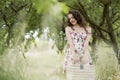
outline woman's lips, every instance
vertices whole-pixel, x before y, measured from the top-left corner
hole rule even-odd
[[[75,21],[71,21],[71,23],[75,23]]]

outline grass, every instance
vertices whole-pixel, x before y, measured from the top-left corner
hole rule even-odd
[[[26,59],[25,60],[21,53],[17,50],[9,50],[8,54],[3,54],[5,55],[0,56],[0,80],[66,80],[65,78],[65,74],[62,74],[62,65],[64,57],[65,56],[61,54],[57,54],[57,52],[51,48],[52,46],[52,44],[46,41],[44,41],[37,43],[39,45],[36,47],[31,46],[31,47],[26,54],[25,52]],[[98,57],[95,62],[96,68],[96,80],[120,80],[120,70],[118,68],[118,62],[113,51],[112,51],[111,47],[101,46],[99,46],[97,51],[96,54]]]
[[[114,52],[110,46],[107,46],[107,48],[104,44],[104,46],[100,46],[96,49],[98,49],[96,53],[98,57],[96,63],[96,76],[97,80],[114,80],[113,75],[114,77],[115,73],[116,75],[119,70],[119,66],[118,61],[116,57]]]
[[[31,47],[27,53],[25,53],[26,58],[25,60],[20,52],[15,52],[15,50],[12,51],[10,50],[9,54],[4,54],[6,55],[1,56],[0,65],[1,71],[0,76],[0,80],[65,80],[65,77],[63,73],[62,75],[62,64],[64,55],[59,54],[59,56],[54,49],[53,51],[51,47],[52,46],[51,44],[45,41],[41,41],[43,42],[37,43],[39,44],[38,47],[34,48],[36,47]]]

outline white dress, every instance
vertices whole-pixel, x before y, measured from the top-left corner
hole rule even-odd
[[[72,58],[71,60],[72,54],[70,48],[68,47],[66,51],[66,54],[64,62],[64,67],[66,70],[66,77],[67,79],[65,80],[95,80],[95,69],[94,65],[92,65],[88,64],[92,62],[90,54],[88,50],[87,51],[85,54],[85,56],[84,53],[84,49],[83,51],[84,43],[86,39],[89,34],[90,33],[83,33],[79,34],[74,32],[68,32],[68,35],[69,33],[71,37],[74,45],[76,54],[75,54],[80,60],[79,60],[75,63],[73,63]],[[84,64],[81,63],[81,58],[83,57],[84,54],[86,60],[86,63]]]

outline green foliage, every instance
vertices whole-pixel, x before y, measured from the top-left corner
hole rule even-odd
[[[1,1],[0,2],[0,26],[1,24],[0,29],[0,31],[1,35],[0,35],[1,37],[0,44],[1,42],[0,47],[0,54],[4,53],[4,49],[5,50],[9,48],[14,46],[14,44],[17,44],[15,42],[19,35],[20,37],[21,35],[21,34],[16,34],[22,30],[17,28],[19,27],[16,27],[16,26],[17,23],[21,24],[20,23],[22,24],[22,20],[23,22],[25,18],[23,18],[27,12],[29,10],[27,10],[29,6],[30,2],[30,0],[9,0],[5,1],[7,0],[3,0]],[[21,39],[23,36],[24,35],[22,35]],[[17,26],[21,26],[19,25],[17,25]],[[22,15],[21,13],[22,11]],[[16,31],[17,29],[17,33]]]
[[[63,2],[63,4],[58,2],[59,3],[55,2],[57,3],[52,5],[49,7],[49,9],[46,14],[43,15],[42,19],[42,23],[43,29],[44,29],[48,28],[49,30],[47,34],[48,38],[49,38],[55,41],[55,44],[54,44],[57,48],[58,49],[58,53],[62,53],[65,45],[66,45],[65,36],[65,24],[64,26],[65,20],[64,22],[63,16],[65,13],[67,9],[67,8],[64,4]],[[65,7],[65,9],[61,9],[64,7]]]
[[[55,34],[55,45],[57,46],[58,50],[57,52],[59,53],[63,53],[64,48],[66,44],[65,36],[65,32],[64,34],[61,30],[58,34]]]
[[[113,49],[112,51],[111,47],[105,47],[105,45],[103,46],[99,46],[97,47],[98,49],[96,53],[98,57],[96,63],[96,76],[97,80],[113,80],[113,76],[116,75],[119,69],[118,61],[115,55]]]
[[[51,35],[55,34],[55,35],[54,39],[56,44],[58,47],[58,52],[59,50],[62,51],[63,49],[65,44],[64,41],[64,36],[65,38],[64,31],[64,27],[60,28],[56,28],[59,27],[61,27],[63,25],[62,20],[63,13],[65,13],[67,9],[67,8],[64,3],[60,3],[55,0],[44,1],[44,2],[41,0],[7,0],[4,0],[0,1],[0,21],[1,29],[0,33],[2,33],[1,36],[2,36],[1,40],[1,44],[0,50],[1,54],[5,51],[2,49],[6,49],[11,48],[17,46],[21,44],[24,44],[26,49],[27,47],[30,43],[35,41],[35,37],[33,37],[35,31],[37,31],[39,36],[43,33],[43,29],[47,27],[48,26],[50,30],[48,37],[50,38],[54,37]],[[26,35],[29,34],[30,36],[30,38],[26,40],[24,36]],[[4,28],[1,27],[5,26],[4,27]],[[33,33],[30,32],[32,31]],[[63,33],[61,34],[62,31]],[[62,41],[61,39],[62,36]],[[60,43],[62,44],[57,44]],[[2,32],[3,31],[5,32]]]
[[[65,2],[66,5],[71,9],[75,9],[79,11],[83,16],[88,23],[89,23],[92,28],[92,34],[93,32],[92,38],[93,38],[91,43],[93,47],[91,48],[93,48],[93,52],[95,52],[95,45],[97,45],[101,40],[107,43],[108,44],[113,46],[113,50],[114,50],[117,57],[120,62],[118,54],[118,52],[120,45],[120,41],[119,37],[120,31],[119,32],[120,28],[119,26],[120,24],[120,1],[118,0],[112,1],[114,0],[83,0],[85,1],[81,0],[60,0],[58,1],[62,2],[60,1]]]
[[[33,6],[37,9],[37,13],[41,13],[46,11],[46,9],[47,11],[50,6],[52,2],[52,0],[43,0],[45,1],[41,0],[33,0]]]
[[[10,50],[9,49],[5,55],[4,53],[1,57],[0,55],[0,80],[26,80],[25,77],[24,73],[25,71],[26,64],[25,60],[22,55],[17,48],[16,50],[14,49],[15,50],[11,49]],[[19,53],[17,54],[12,54],[14,53]]]
[[[27,17],[28,27],[26,29],[26,33],[32,30],[33,31],[37,30],[38,28],[41,32],[42,31],[41,24],[41,20],[42,14],[38,14],[36,9],[34,8],[32,8],[28,18]],[[41,33],[40,31],[39,33]]]
[[[42,41],[38,43],[38,47],[37,48],[33,47],[33,45],[30,46],[29,51],[24,55],[26,55],[26,59],[23,58],[20,48],[21,50],[21,47],[16,47],[13,49],[9,49],[6,53],[1,56],[0,57],[0,80],[52,80],[56,79],[65,80],[65,76],[66,75],[62,74],[62,64],[61,66],[63,59],[64,56],[59,54],[59,55],[55,52],[57,51],[52,50],[51,47],[52,44],[50,42],[46,41]]]
[[[63,53],[64,48],[66,44],[65,35],[65,21],[64,16],[70,8],[71,9],[76,9],[80,10],[81,9],[80,5],[80,1],[82,3],[87,15],[95,24],[99,25],[103,19],[103,6],[104,6],[101,1],[101,0],[60,0],[58,1],[64,1],[60,3],[55,0],[4,0],[0,0],[0,54],[2,54],[0,57],[0,80],[24,80],[24,68],[22,67],[26,66],[23,60],[26,58],[26,53],[25,55],[26,50],[30,48],[30,44],[34,42],[35,42],[35,37],[33,36],[36,30],[38,34],[37,37],[41,35],[42,34],[44,29],[48,28],[47,38],[49,39],[53,39],[55,43],[55,47],[57,47],[58,54],[59,53]],[[106,50],[105,48],[99,48],[98,55],[97,52],[98,58],[96,62],[96,71],[97,79],[100,80],[113,80],[111,79],[119,80],[119,72],[117,72],[118,68],[118,62],[115,56],[114,52],[110,51],[112,49],[110,48]],[[110,12],[109,13],[111,19],[113,16],[112,23],[113,21],[112,26],[114,30],[115,36],[117,37],[117,41],[120,47],[120,30],[119,26],[120,24],[120,20],[118,16],[120,15],[120,0],[111,0],[111,3],[109,8]],[[103,29],[108,30],[109,28],[105,20],[103,26],[98,26]],[[97,34],[97,38],[95,37],[96,39],[100,39],[101,36],[98,31],[99,30],[93,29],[93,33],[95,30]],[[105,37],[109,40],[110,40],[110,38],[106,32],[101,31]],[[63,76],[60,71],[58,72],[54,72],[53,75],[58,75],[58,74],[63,77]],[[44,50],[47,45],[43,45]],[[29,38],[24,37],[28,34]],[[4,52],[8,50],[10,53]],[[49,59],[49,57],[47,57],[47,62]],[[39,60],[43,62],[43,59]],[[51,60],[55,63],[55,60]],[[52,67],[56,67],[53,64]],[[23,58],[22,59],[19,60],[19,58]],[[46,55],[45,53],[45,57],[46,59]],[[103,2],[106,0],[102,0],[103,1]],[[105,51],[101,51],[104,50],[105,49]],[[53,76],[52,75],[48,75],[51,76]],[[41,78],[44,79],[46,78]]]
[[[9,0],[5,1],[7,0],[3,0],[1,1],[0,2],[0,34],[1,32],[0,39],[1,37],[0,42],[0,54],[4,53],[4,50],[7,50],[8,48],[12,48],[19,45],[23,44],[25,42],[25,37],[23,37],[27,34],[25,33],[28,33],[33,30],[34,31],[38,29],[39,27],[40,22],[39,22],[41,17],[40,16],[42,15],[37,14],[35,10],[37,9],[33,8],[31,0]],[[30,42],[32,42],[34,38],[35,37],[30,37],[33,38],[33,39],[29,39],[27,43]],[[29,44],[24,44],[26,46]],[[41,35],[41,32],[40,33]]]
[[[27,8],[25,7],[29,5],[28,0],[9,0],[5,1],[7,0],[2,0],[0,3],[1,3],[0,10],[2,12],[0,12],[2,20],[3,20],[6,25],[6,26],[10,27],[14,26],[13,25],[17,20],[17,16],[19,12],[25,8]]]
[[[0,34],[3,34],[1,35],[0,36],[0,54],[3,54],[4,51],[7,46],[4,38],[6,37],[6,30],[3,26],[1,29],[0,27]]]

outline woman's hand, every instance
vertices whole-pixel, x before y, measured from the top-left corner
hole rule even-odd
[[[72,63],[74,64],[80,61],[80,57],[75,53],[74,52],[71,56]]]
[[[83,56],[80,61],[81,61],[82,65],[83,64],[87,63],[87,59],[86,56]]]

